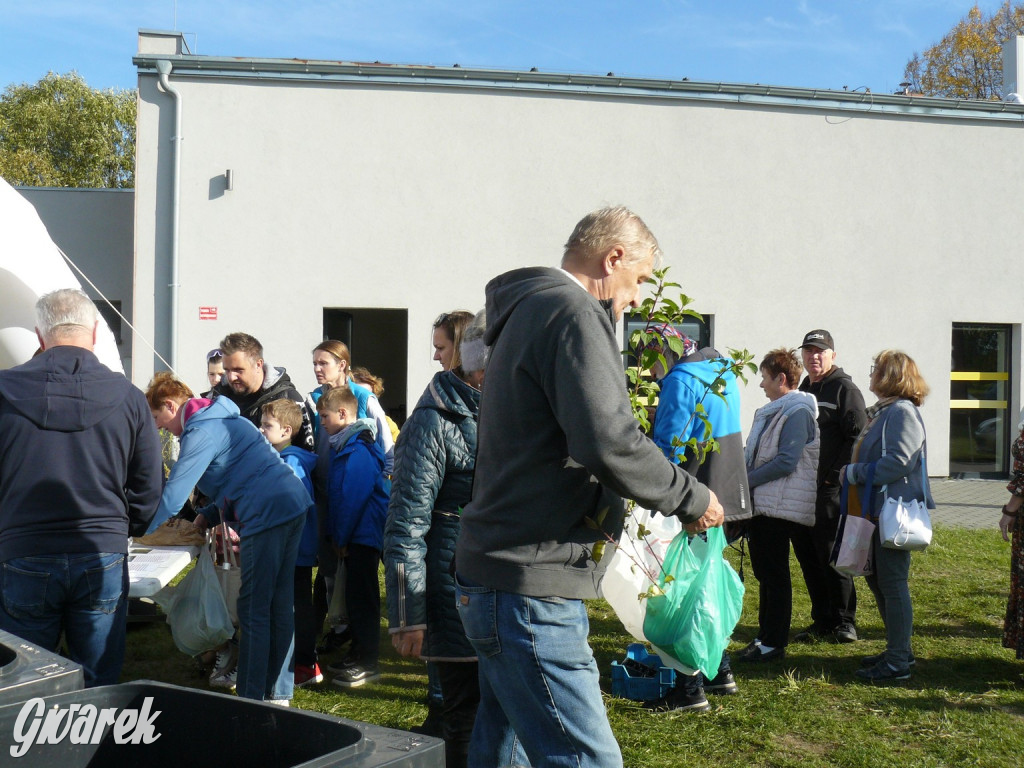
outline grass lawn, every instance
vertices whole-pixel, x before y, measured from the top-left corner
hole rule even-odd
[[[622,658],[631,639],[604,600],[590,603],[591,642],[601,670],[606,706],[628,767],[643,768],[696,765],[812,768],[816,766],[879,767],[973,766],[1018,768],[1024,755],[1024,663],[999,644],[1009,578],[1009,549],[996,532],[938,528],[931,548],[912,557],[911,584],[915,614],[914,650],[918,662],[911,681],[878,687],[854,682],[860,658],[884,649],[884,633],[872,596],[863,580],[858,580],[860,642],[851,645],[791,644],[784,661],[760,665],[734,665],[740,694],[712,699],[713,711],[703,714],[647,713],[639,704],[610,696],[610,661]],[[295,692],[294,706],[405,729],[422,721],[426,714],[424,666],[395,656],[382,627],[382,676],[379,683],[345,692],[328,684]],[[152,679],[205,689],[192,660],[176,650],[164,623],[131,627],[123,680]],[[747,595],[742,618],[734,634],[734,650],[746,645],[756,632],[757,587],[747,561],[746,569]],[[809,604],[794,560],[795,598],[793,632],[809,623]]]

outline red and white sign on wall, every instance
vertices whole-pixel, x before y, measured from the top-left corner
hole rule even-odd
[[[199,320],[217,320],[218,316],[218,308],[215,306],[199,306]]]

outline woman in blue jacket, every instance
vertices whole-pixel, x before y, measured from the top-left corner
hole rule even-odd
[[[929,509],[934,507],[926,472],[926,437],[924,424],[918,409],[930,391],[914,361],[902,351],[885,350],[875,357],[871,372],[870,391],[878,397],[878,402],[867,409],[869,421],[854,447],[852,460],[843,473],[845,482],[856,485],[861,506],[878,515],[887,497],[923,500]],[[915,660],[910,648],[913,614],[908,581],[911,552],[882,547],[876,527],[872,542],[871,556],[875,572],[866,579],[876,599],[886,630],[886,651],[866,658],[856,676],[874,682],[907,680]],[[868,471],[873,463],[875,468],[870,498],[866,496]]]
[[[180,455],[170,474],[150,531],[179,511],[194,487],[214,502],[198,511],[195,523],[201,529],[223,521],[236,522],[241,540],[241,582],[237,606],[240,631],[237,695],[288,706],[293,690],[293,576],[300,535],[312,502],[301,481],[251,422],[241,416],[236,405],[223,396],[212,402],[193,398],[191,389],[168,373],[160,373],[152,381],[146,395],[156,424],[180,438]]]

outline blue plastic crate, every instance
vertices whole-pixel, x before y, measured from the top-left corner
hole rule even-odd
[[[645,645],[640,643],[633,643],[628,646],[624,662],[613,661],[611,671],[612,691],[613,695],[637,701],[646,701],[664,697],[675,682],[676,671],[662,665],[659,656],[649,653]],[[632,674],[625,662],[631,660],[657,670],[654,676],[646,677]]]

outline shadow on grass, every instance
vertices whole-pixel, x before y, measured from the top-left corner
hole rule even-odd
[[[953,656],[929,656],[918,658],[910,680],[888,684],[905,689],[924,691],[939,689],[966,694],[982,694],[997,690],[1024,690],[1021,680],[1024,664],[1011,659],[987,657]],[[801,678],[823,678],[838,686],[853,685],[883,688],[886,684],[872,686],[854,675],[860,667],[862,655],[858,653],[840,657],[811,653],[788,653],[785,659],[761,663],[733,663],[733,672],[738,682],[745,680],[772,680],[791,673]],[[917,706],[918,699],[908,702],[904,700],[904,706]],[[948,707],[950,699],[943,699]]]

